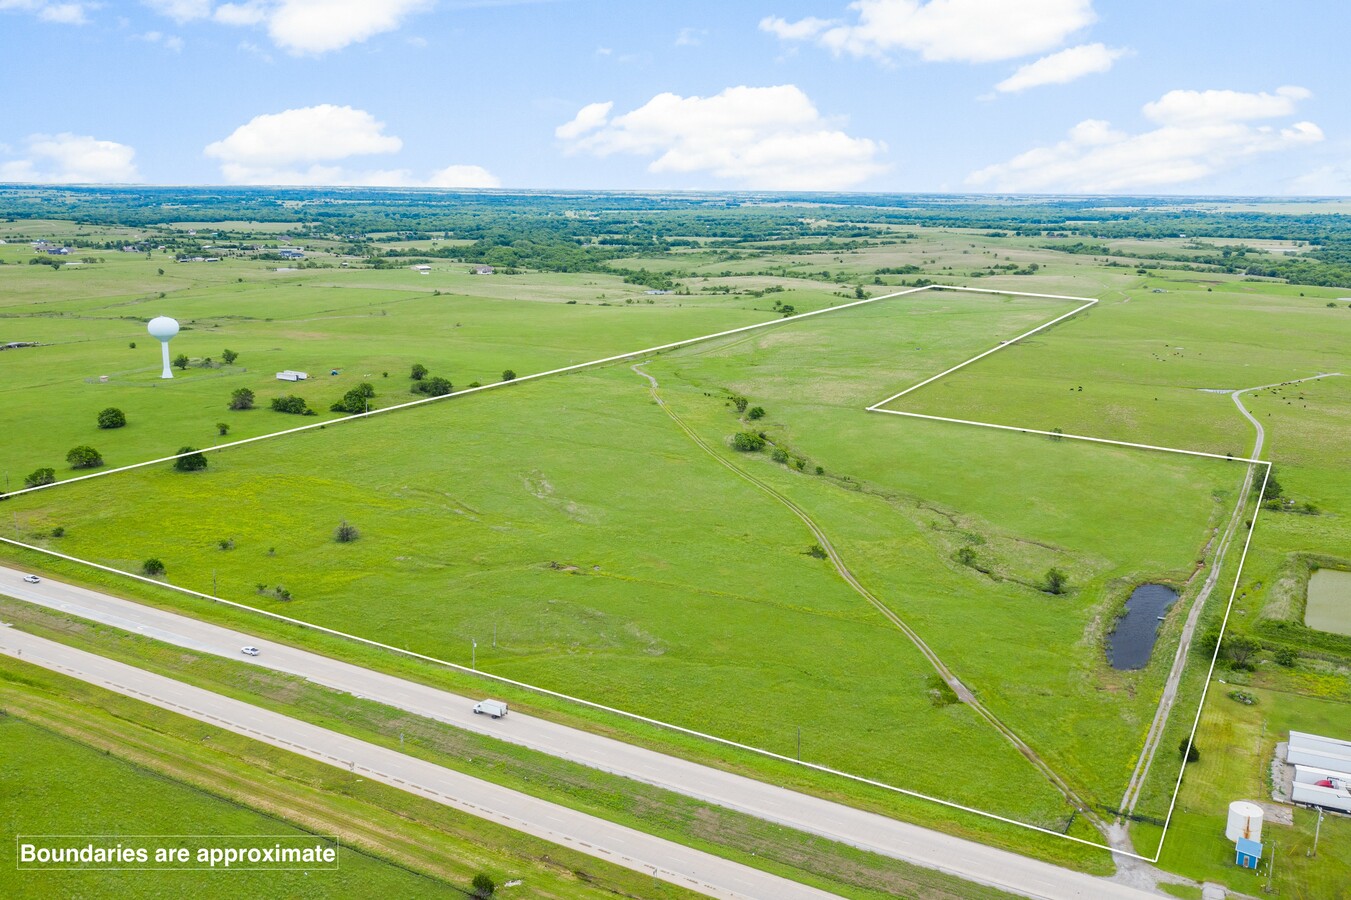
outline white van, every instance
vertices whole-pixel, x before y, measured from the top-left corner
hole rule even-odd
[[[505,702],[488,699],[479,702],[474,706],[473,711],[476,714],[487,714],[495,719],[503,717],[508,713],[508,706]]]

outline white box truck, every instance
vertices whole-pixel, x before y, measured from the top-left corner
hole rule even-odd
[[[508,712],[508,706],[505,702],[488,699],[477,702],[473,709],[474,714],[487,714],[496,719],[505,716]]]

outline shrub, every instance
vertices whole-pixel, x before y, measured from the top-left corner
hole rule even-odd
[[[416,382],[412,387],[411,392],[415,394],[438,396],[449,394],[453,391],[453,386],[449,380],[438,376]]]
[[[1228,693],[1229,698],[1244,705],[1253,705],[1257,704],[1258,700],[1256,696],[1247,692],[1239,690],[1233,690]]]
[[[232,365],[238,357],[238,353],[227,348],[222,351],[221,358],[226,365]]]
[[[1190,739],[1184,737],[1179,744],[1179,751],[1180,757],[1186,762],[1194,762],[1199,761],[1200,755],[1195,745],[1191,743]]]
[[[225,551],[233,550],[235,547],[235,542],[233,538],[228,538],[218,540],[218,546],[220,550]]]
[[[958,549],[956,556],[959,563],[965,566],[974,566],[976,559],[975,551],[969,547],[962,547]]]
[[[411,369],[410,378],[415,381],[420,381],[426,377],[429,373],[429,371],[425,365],[418,363],[420,364],[414,364]]]
[[[88,445],[82,445],[71,449],[68,453],[66,458],[71,467],[75,469],[93,468],[102,466],[104,462],[98,451]]]
[[[502,377],[502,381],[510,381],[516,379],[517,375],[512,369],[508,369],[503,371]]]
[[[114,429],[126,426],[126,417],[122,410],[114,407],[104,408],[98,415],[97,420],[98,429]]]
[[[771,454],[773,460],[778,463],[785,464],[788,462],[789,456],[786,450],[775,446]]]
[[[218,422],[216,425],[218,431],[218,435],[223,436],[228,434],[230,427],[228,423]]]
[[[345,520],[343,520],[335,531],[334,536],[335,541],[342,543],[348,543],[356,541],[360,535],[358,529]]]
[[[273,398],[271,402],[271,409],[280,412],[299,415],[315,415],[314,411],[309,408],[304,398],[296,395],[287,395],[280,397]]]
[[[207,458],[196,448],[185,446],[178,449],[178,454],[184,454],[175,459],[174,468],[181,472],[193,472],[205,470],[208,465]]]
[[[749,402],[747,398],[737,395],[731,396],[731,402],[735,407],[739,415],[745,412]]]
[[[186,370],[190,362],[189,358],[184,354],[178,354],[173,360],[173,365],[181,370]]]
[[[819,476],[824,474],[824,470],[823,466],[817,465],[815,468],[815,474]]]
[[[157,558],[149,558],[143,563],[142,570],[145,575],[152,576],[156,576],[163,575],[166,571],[165,566],[161,560]]]
[[[758,420],[762,418],[767,414],[764,408],[760,406],[756,406],[749,409],[746,416],[751,420]]]
[[[230,401],[228,405],[231,410],[246,410],[254,408],[255,395],[253,391],[247,388],[238,388],[232,392]]]
[[[1059,596],[1067,591],[1068,576],[1058,569],[1053,567],[1046,572],[1042,591]]]
[[[735,450],[742,452],[756,452],[762,450],[766,444],[765,439],[759,435],[753,432],[739,432],[733,436],[732,443]]]
[[[56,481],[54,468],[44,467],[37,469],[25,478],[24,482],[26,487],[36,487],[53,483]]]
[[[1275,662],[1280,665],[1287,668],[1291,668],[1295,666],[1298,658],[1298,653],[1287,647],[1280,647],[1275,652],[1273,656]]]
[[[60,538],[64,536],[67,530],[62,526],[56,526],[51,531],[51,536],[54,538]]]
[[[828,555],[824,549],[818,544],[812,544],[807,551],[807,555],[817,559],[826,559]]]
[[[472,884],[473,896],[479,900],[487,900],[494,895],[496,887],[495,883],[491,877],[485,873],[480,872],[473,877]]]

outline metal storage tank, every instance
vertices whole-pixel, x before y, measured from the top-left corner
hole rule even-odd
[[[1236,843],[1242,838],[1260,843],[1264,812],[1261,807],[1252,802],[1239,800],[1230,803],[1225,835],[1231,841]]]

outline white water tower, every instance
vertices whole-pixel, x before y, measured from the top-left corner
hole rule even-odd
[[[161,377],[165,379],[173,378],[170,364],[169,347],[169,342],[179,331],[179,323],[174,319],[164,316],[160,316],[151,320],[148,324],[148,333],[161,342],[162,350],[163,369]]]
[[[1255,803],[1240,800],[1230,803],[1225,835],[1232,842],[1244,839],[1260,843],[1264,814],[1263,809]]]

